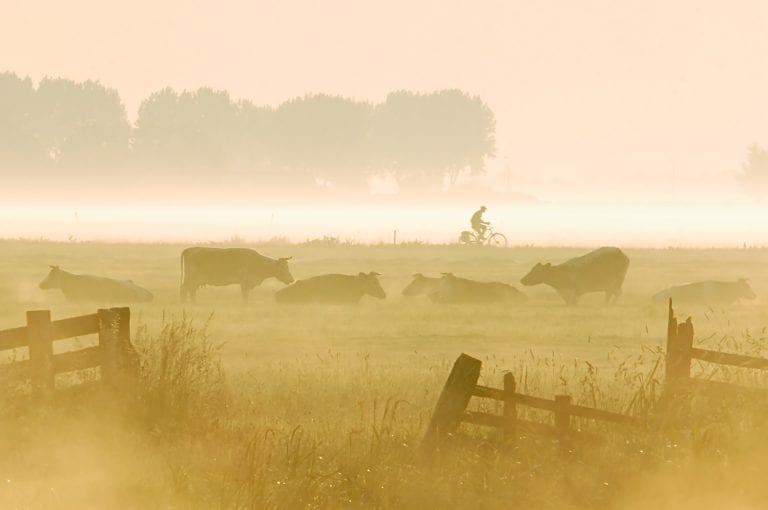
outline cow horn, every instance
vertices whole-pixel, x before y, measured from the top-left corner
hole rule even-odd
[[[58,265],[50,265],[48,266],[52,269],[57,269],[58,271],[59,267]]]
[[[371,271],[369,274],[370,275],[375,276],[379,276],[382,274],[380,273],[375,271]]]

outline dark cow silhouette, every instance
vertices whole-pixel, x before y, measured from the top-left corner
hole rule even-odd
[[[366,294],[383,300],[386,296],[377,277],[379,273],[374,272],[366,273],[361,272],[357,275],[333,274],[322,275],[298,281],[291,285],[275,293],[275,300],[280,303],[315,303],[338,304],[357,303]]]
[[[652,299],[656,301],[666,301],[671,297],[674,302],[685,303],[716,304],[729,305],[742,299],[755,299],[755,294],[746,279],[739,279],[733,282],[727,281],[710,281],[696,282],[684,285],[671,287],[655,294]]]
[[[428,296],[432,294],[437,290],[442,278],[438,277],[427,277],[420,273],[416,273],[412,275],[414,279],[410,284],[403,289],[402,294],[409,297],[420,295],[426,295]]]
[[[603,247],[579,257],[573,258],[559,265],[537,263],[526,276],[521,279],[522,284],[528,286],[544,283],[554,288],[567,304],[576,305],[584,293],[604,291],[607,303],[613,301],[620,295],[623,283],[629,264],[629,259],[619,248],[611,247]]]
[[[180,295],[183,302],[188,295],[193,303],[196,298],[196,290],[203,285],[221,286],[235,284],[240,284],[243,299],[247,298],[249,291],[263,282],[267,278],[274,277],[287,285],[295,281],[288,268],[288,261],[291,257],[275,259],[264,256],[251,249],[239,248],[220,248],[193,247],[183,250],[181,256],[181,274]]]
[[[432,300],[439,303],[490,303],[495,302],[522,303],[527,301],[527,296],[511,285],[499,282],[481,282],[455,276],[451,273],[445,273],[439,282],[434,292],[429,295]]]
[[[67,300],[74,301],[123,302],[150,302],[153,298],[152,293],[129,280],[117,280],[109,278],[96,276],[70,273],[61,269],[57,266],[51,266],[51,271],[39,284],[40,289],[61,289]]]

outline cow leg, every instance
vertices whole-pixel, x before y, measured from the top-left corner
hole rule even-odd
[[[245,284],[241,284],[241,291],[242,299],[245,300],[247,299],[249,294],[250,288]]]

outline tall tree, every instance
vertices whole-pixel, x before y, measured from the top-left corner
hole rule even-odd
[[[301,179],[310,179],[340,187],[359,188],[365,186],[371,171],[369,153],[369,136],[373,107],[368,103],[354,101],[346,98],[321,94],[302,97],[285,102],[276,109],[271,123],[270,142],[274,162],[290,171]]]
[[[27,168],[31,165],[37,166],[44,162],[45,154],[36,136],[34,119],[35,105],[35,91],[32,82],[28,77],[23,79],[10,72],[0,73],[0,177],[23,176]]]
[[[463,171],[475,174],[484,172],[485,159],[495,154],[495,120],[492,110],[478,97],[473,97],[459,90],[444,90],[428,94],[417,94],[405,91],[400,91],[389,94],[385,102],[376,109],[372,136],[375,142],[378,163],[392,172],[402,187],[441,187],[446,177],[452,186]]]
[[[768,197],[768,152],[757,144],[753,144],[748,149],[747,157],[742,166],[742,172],[738,177],[743,187],[752,195],[762,198]]]
[[[103,168],[103,164],[114,164],[124,161],[129,145],[130,124],[128,123],[125,109],[117,92],[94,81],[79,83],[70,80],[45,78],[38,85],[35,98],[36,110],[34,115],[37,135],[40,142],[51,160],[60,166],[83,170]]]
[[[228,93],[207,88],[201,88],[195,91],[178,93],[170,88],[166,88],[152,94],[140,104],[134,135],[134,148],[137,157],[162,169],[169,178],[180,172],[184,177],[203,181],[220,180],[232,168],[232,161],[238,159],[238,155],[233,153],[236,141],[242,134],[243,123],[238,120],[239,113],[238,106],[232,102]]]

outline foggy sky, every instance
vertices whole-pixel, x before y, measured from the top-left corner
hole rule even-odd
[[[140,100],[159,88],[193,89],[205,85],[227,90],[234,96],[272,105],[306,93],[329,93],[381,102],[389,90],[408,89],[416,92],[455,87],[482,96],[497,115],[498,160],[489,166],[496,171],[508,160],[515,182],[523,186],[567,186],[574,183],[611,188],[659,187],[664,179],[688,183],[693,175],[705,177],[701,187],[714,188],[739,168],[750,143],[768,144],[768,4],[759,0],[724,2],[686,1],[478,1],[284,1],[238,0],[207,2],[185,0],[114,2],[83,0],[56,2],[3,0],[0,27],[0,68],[39,80],[46,75],[80,80],[95,79],[119,91],[133,120]]]

